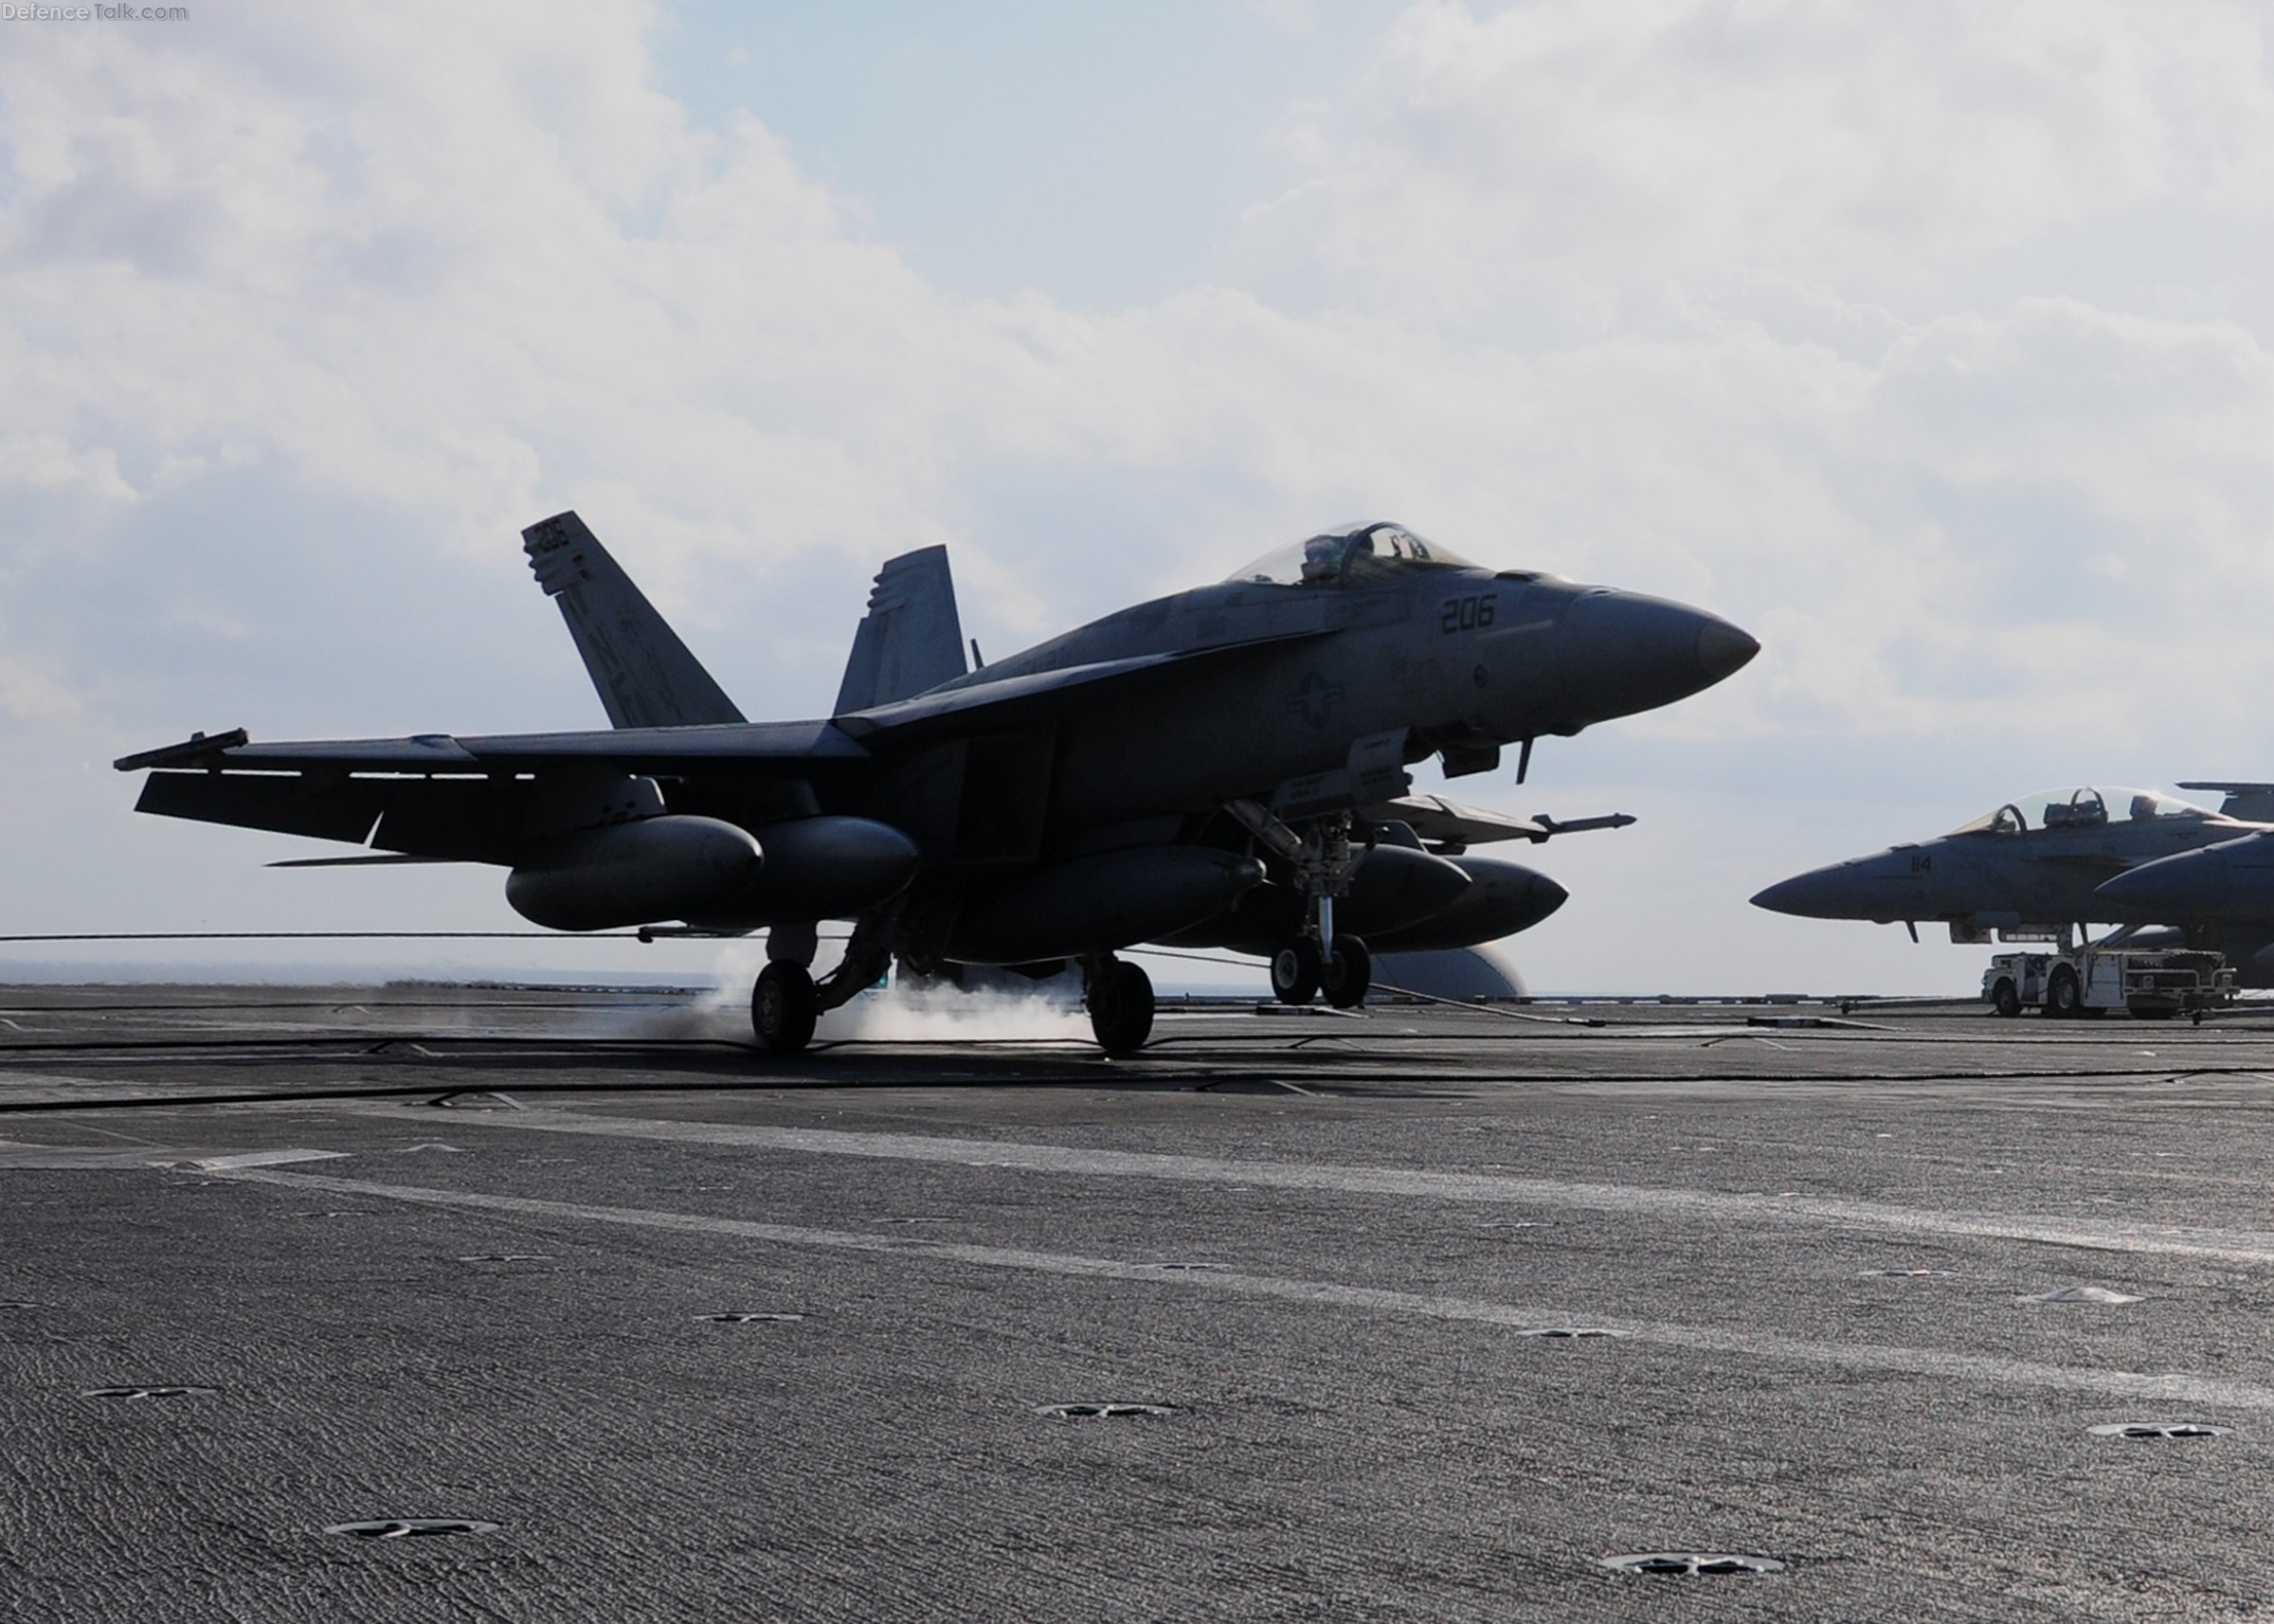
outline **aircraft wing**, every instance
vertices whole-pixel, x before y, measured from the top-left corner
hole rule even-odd
[[[136,811],[359,844],[441,860],[512,862],[545,809],[537,799],[536,773],[584,766],[604,775],[656,774],[726,788],[867,760],[868,751],[827,722],[731,724],[514,735],[248,743],[242,730],[119,758],[120,770],[150,769]]]
[[[1412,827],[1418,838],[1434,846],[1456,848],[1519,839],[1540,843],[1559,834],[1626,826],[1636,821],[1631,814],[1613,814],[1563,821],[1545,817],[1523,819],[1454,802],[1437,795],[1412,795],[1361,808],[1361,816],[1372,821],[1402,821]]]
[[[395,738],[250,743],[242,730],[118,758],[119,770],[150,770],[137,811],[374,846],[383,851],[450,860],[511,863],[541,816],[535,775],[582,767],[603,773],[677,778],[692,785],[684,803],[699,811],[709,791],[731,801],[736,790],[871,760],[867,741],[919,745],[927,738],[1051,724],[1071,710],[1265,647],[1334,634],[1309,632],[964,682],[827,721],[616,728],[603,731],[481,736],[425,734]]]
[[[305,771],[392,773],[476,773],[598,763],[627,772],[661,771],[781,761],[864,760],[869,752],[829,722],[767,723],[723,724],[484,736],[424,734],[403,737],[248,744],[242,730],[120,758],[114,764],[119,770],[189,767],[206,770]]]

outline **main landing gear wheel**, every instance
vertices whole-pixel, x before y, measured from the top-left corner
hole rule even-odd
[[[812,976],[805,967],[790,962],[774,962],[756,980],[751,1001],[752,1025],[759,1048],[769,1055],[788,1056],[804,1050],[813,1037],[819,1012],[818,993]]]
[[[1271,977],[1273,992],[1280,1001],[1290,1005],[1307,1006],[1312,1001],[1322,984],[1325,969],[1316,944],[1305,937],[1283,947],[1274,953],[1271,962]]]
[[[1147,973],[1137,964],[1116,960],[1092,978],[1086,991],[1086,1000],[1095,1039],[1110,1056],[1131,1055],[1142,1048],[1149,1036],[1155,1014],[1155,994]]]
[[[2044,1010],[2046,1016],[2057,1019],[2076,1019],[2084,1013],[2080,983],[2073,969],[2064,964],[2054,968],[2048,982]]]
[[[1371,983],[1371,955],[1363,940],[1353,936],[1338,935],[1322,969],[1321,985],[1330,1005],[1338,1009],[1354,1009],[1363,1003]]]

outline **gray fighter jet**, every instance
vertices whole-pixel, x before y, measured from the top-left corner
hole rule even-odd
[[[2274,986],[2274,834],[2262,823],[2244,823],[2233,838],[2138,866],[2103,883],[2098,893],[2109,907],[2152,916],[2175,928],[2186,946],[2220,951],[2235,968],[2242,985]],[[2225,792],[2222,813],[2262,821],[2274,811],[2274,784],[2191,783],[2180,787]]]
[[[1626,821],[1515,820],[1409,795],[1407,767],[1435,752],[1455,776],[1495,768],[1501,750],[1675,701],[1728,677],[1758,652],[1754,639],[1716,616],[1653,598],[1472,565],[1396,524],[1374,523],[1311,537],[1211,586],[1127,608],[1005,660],[969,670],[944,548],[896,557],[879,573],[830,719],[749,723],[572,512],[523,532],[533,571],[562,610],[612,724],[610,731],[249,744],[242,729],[120,759],[121,770],[149,769],[138,810],[370,845],[382,855],[302,862],[471,861],[505,866],[508,903],[545,928],[731,934],[767,929],[769,964],[752,990],[752,1023],[762,1048],[791,1053],[808,1042],[818,1015],[876,983],[894,959],[917,976],[975,965],[1082,968],[1092,1029],[1110,1053],[1139,1048],[1153,1020],[1150,981],[1116,951],[1148,942],[1215,943],[1270,953],[1274,989],[1289,1001],[1359,1002],[1370,979],[1368,947],[1459,947],[1505,936],[1554,910],[1561,890],[1519,865],[1468,856],[1468,846]],[[842,962],[818,982],[810,970],[821,920],[853,922]]]
[[[2008,803],[1936,839],[1909,842],[1805,873],[1769,887],[1750,899],[1758,907],[1796,916],[1905,923],[1915,939],[1919,921],[1948,923],[1953,942],[1984,942],[1994,929],[2019,937],[2042,937],[2094,924],[2172,925],[2170,915],[2118,900],[2104,882],[2140,865],[2250,834],[2261,827],[2157,791],[2103,785],[2044,792]]]

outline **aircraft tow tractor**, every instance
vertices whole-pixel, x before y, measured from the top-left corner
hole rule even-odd
[[[2167,1020],[2185,1012],[2199,1021],[2205,1010],[2227,1006],[2234,1001],[2237,976],[2219,952],[2182,948],[2137,948],[2087,946],[2046,951],[2004,953],[1994,956],[1982,978],[1982,996],[1998,1017],[2017,1017],[2025,1007],[2039,1008],[2048,1019],[2097,1017],[2111,1009],[2123,1009],[2139,1020]]]

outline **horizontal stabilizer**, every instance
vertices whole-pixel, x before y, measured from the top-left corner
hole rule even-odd
[[[555,599],[612,725],[620,729],[740,723],[743,715],[573,510],[541,521],[522,532],[531,567],[544,591]]]
[[[933,546],[888,560],[876,576],[865,617],[857,628],[833,714],[841,715],[907,699],[967,674],[958,610],[945,546]]]

